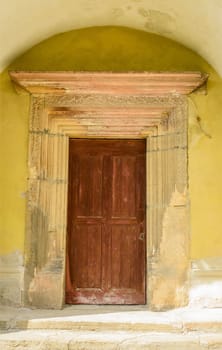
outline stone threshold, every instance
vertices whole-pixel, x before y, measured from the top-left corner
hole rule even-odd
[[[0,306],[0,330],[9,332],[15,330],[29,330],[82,331],[119,331],[142,332],[166,332],[182,334],[191,332],[222,333],[222,308],[209,309],[189,308],[183,308],[162,312],[156,312],[148,311],[146,306],[113,306],[77,305],[75,306],[67,306],[60,310],[48,310],[20,308],[15,308]]]
[[[208,309],[184,308],[163,312],[155,312],[147,311],[147,306],[93,306],[84,305],[80,306],[67,306],[62,310],[19,309],[6,307],[0,307],[0,350],[25,350],[29,349],[34,350],[144,350],[222,350],[222,309]]]

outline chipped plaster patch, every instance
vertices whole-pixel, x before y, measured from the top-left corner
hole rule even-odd
[[[121,8],[114,8],[112,11],[112,15],[116,18],[118,18],[124,15],[124,10]]]
[[[172,15],[170,15],[166,13],[155,10],[148,9],[148,10],[142,7],[141,6],[138,10],[139,15],[143,17],[146,20],[144,25],[145,29],[149,31],[154,32],[165,34],[172,33],[176,28],[175,20]]]
[[[153,298],[152,303],[157,309],[161,309],[163,306],[167,307],[186,305],[187,301],[188,288],[187,281],[187,271],[189,263],[188,249],[189,241],[186,232],[189,232],[188,222],[187,221],[188,209],[186,205],[187,199],[186,190],[182,193],[178,192],[176,188],[172,194],[169,206],[166,210],[163,218],[162,227],[162,236],[160,246],[160,259],[158,263],[158,269],[163,272],[152,279],[155,286],[155,293],[153,293]]]
[[[192,264],[192,269],[195,270],[210,271],[215,270],[213,271],[221,270],[222,272],[222,257],[211,257],[203,259],[193,261]],[[222,279],[222,275],[221,273],[221,277]]]
[[[191,306],[206,307],[211,307],[209,308],[218,307],[222,307],[222,257],[212,257],[204,259],[196,260],[192,261],[191,278],[191,286],[189,296],[189,303]]]
[[[23,257],[22,253],[17,250],[16,251],[9,254],[5,254],[0,256],[0,270],[3,267],[13,266],[20,267],[18,266],[23,266]]]
[[[22,294],[24,287],[24,274],[23,257],[22,252],[16,251],[9,254],[5,254],[0,256],[0,304],[4,304],[17,306],[21,306],[22,300]]]
[[[199,277],[192,277],[191,282],[191,286],[189,296],[189,305],[192,306],[212,308],[217,307],[222,307],[222,269],[220,272],[221,276],[214,279],[211,278],[213,277],[208,275]]]

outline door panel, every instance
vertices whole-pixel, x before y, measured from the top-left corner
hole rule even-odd
[[[117,304],[145,304],[145,140],[80,140],[70,139],[68,215],[67,259],[66,280],[66,303]]]
[[[111,214],[112,212],[112,217],[127,218],[133,217],[136,218],[136,207],[135,198],[136,190],[135,192],[136,186],[135,182],[136,164],[136,158],[122,155],[123,156],[116,156],[112,157],[112,207]]]
[[[102,248],[101,225],[78,224],[74,226],[74,234],[71,240],[72,244],[72,250],[73,264],[70,265],[71,275],[72,276],[74,285],[78,288],[101,288],[101,271],[102,259],[101,252]],[[78,266],[78,268],[74,267]]]
[[[112,238],[111,261],[111,284],[113,288],[134,288],[138,285],[137,280],[137,268],[136,263],[138,259],[137,254],[138,249],[137,245],[138,237],[138,229],[137,225],[114,225],[112,228],[112,233],[111,240]]]
[[[77,175],[78,181],[78,185],[77,190],[78,196],[77,200],[78,206],[76,206],[76,213],[77,217],[102,217],[102,199],[103,191],[102,172],[103,160],[101,156],[91,156],[89,155],[87,156],[78,157],[75,161],[77,166],[79,170],[79,174]]]

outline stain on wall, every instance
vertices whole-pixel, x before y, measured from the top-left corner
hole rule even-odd
[[[18,250],[8,254],[2,254],[0,257],[0,304],[12,304],[16,306],[20,306],[23,298],[24,274],[24,261],[23,254]]]
[[[138,10],[138,14],[144,18],[145,22],[144,21],[144,26],[146,30],[152,32],[161,33],[166,35],[173,32],[176,28],[175,21],[173,15],[159,11],[155,10],[147,9],[140,7]]]

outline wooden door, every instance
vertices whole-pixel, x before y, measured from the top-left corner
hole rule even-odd
[[[92,140],[70,139],[68,206],[67,272],[66,277],[66,302],[73,304],[145,304],[145,182],[145,140]]]

